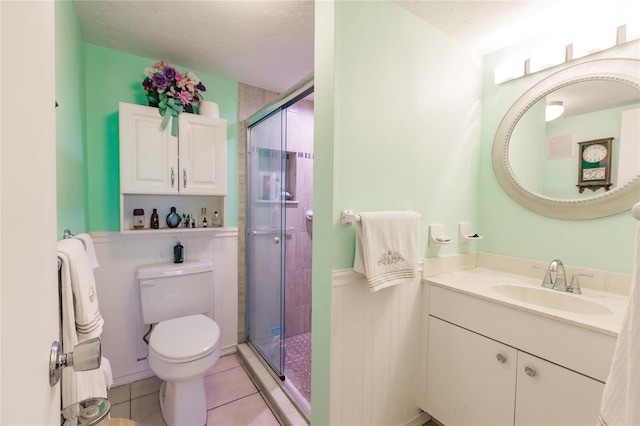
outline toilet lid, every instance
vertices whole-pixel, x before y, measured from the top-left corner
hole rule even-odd
[[[218,343],[220,335],[220,330],[218,325],[210,318],[200,314],[163,321],[157,324],[152,333],[149,344],[150,348],[159,355],[165,358],[177,361],[187,361],[199,358],[213,351]]]

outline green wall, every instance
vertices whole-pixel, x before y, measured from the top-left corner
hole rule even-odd
[[[118,231],[120,227],[119,191],[118,110],[119,102],[147,105],[141,83],[144,77],[143,70],[163,58],[150,59],[92,45],[85,43],[85,71],[87,76],[86,89],[87,96],[86,117],[87,140],[86,151],[88,218],[88,227],[90,231]],[[237,82],[210,74],[186,68],[177,63],[170,63],[181,72],[194,71],[207,88],[203,98],[218,103],[221,117],[228,121],[227,200],[227,226],[237,226],[238,194],[237,108],[238,100]]]
[[[55,6],[55,17],[56,99],[59,104],[56,113],[57,224],[58,238],[62,238],[63,231],[68,228],[75,234],[87,231],[86,173],[85,162],[85,93],[84,48],[82,32],[73,2],[67,1],[56,1]]]
[[[555,258],[562,259],[566,264],[624,273],[633,273],[634,234],[637,224],[629,212],[597,219],[577,221],[548,218],[528,210],[513,201],[500,187],[493,172],[491,157],[491,149],[495,133],[502,118],[513,103],[533,85],[553,73],[572,65],[589,60],[613,57],[640,58],[640,41],[630,42],[570,63],[497,85],[493,81],[493,70],[501,64],[518,56],[535,44],[535,40],[528,40],[485,56],[484,63],[482,112],[482,147],[480,161],[480,172],[481,194],[479,206],[480,220],[480,231],[485,237],[480,243],[480,251],[543,261],[549,261]]]
[[[339,2],[316,2],[315,29],[315,130],[314,189],[312,395],[312,424],[323,425],[329,424],[331,304],[331,275],[334,270],[353,267],[355,227],[340,224],[340,210],[367,211],[412,209],[422,214],[420,256],[436,256],[468,251],[475,246],[453,244],[437,249],[427,248],[427,232],[429,223],[442,223],[449,234],[455,237],[459,221],[477,222],[480,127],[481,68],[465,47],[393,2],[383,1]]]

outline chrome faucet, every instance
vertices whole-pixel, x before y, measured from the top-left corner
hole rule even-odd
[[[546,270],[545,276],[543,280],[542,287],[549,288],[554,290],[576,294],[581,294],[581,290],[578,277],[582,276],[593,277],[593,274],[577,274],[573,275],[570,285],[567,284],[565,269],[562,261],[558,259],[553,259]],[[542,269],[546,269],[536,265],[535,268]]]
[[[562,261],[558,259],[553,259],[547,269],[545,277],[543,281],[542,286],[546,288],[551,288],[558,291],[567,291],[566,273]]]

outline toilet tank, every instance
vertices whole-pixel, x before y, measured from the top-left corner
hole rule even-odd
[[[145,324],[151,324],[174,318],[197,314],[213,313],[213,264],[209,261],[194,261],[177,264],[173,263],[165,263],[138,267],[136,276],[139,284],[143,320]]]

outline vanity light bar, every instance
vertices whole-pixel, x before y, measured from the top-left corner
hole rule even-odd
[[[588,34],[582,34],[571,43],[565,46],[559,45],[554,46],[547,43],[543,46],[536,47],[534,51],[529,54],[529,58],[518,57],[496,67],[494,71],[494,81],[496,85],[528,75],[542,70],[605,50],[640,38],[640,23],[620,25],[614,32],[604,30],[596,32],[592,31]]]

